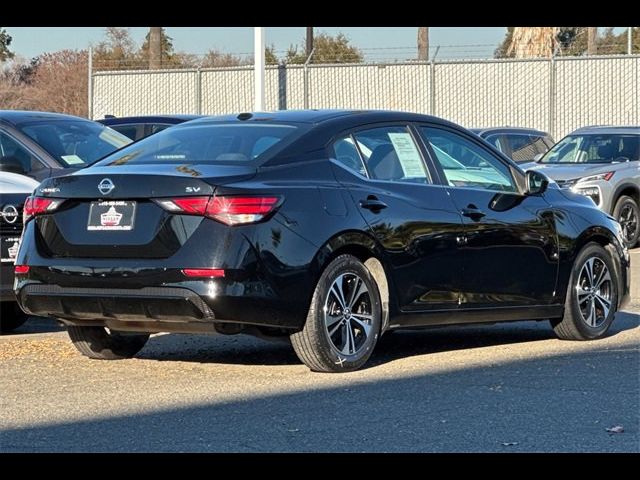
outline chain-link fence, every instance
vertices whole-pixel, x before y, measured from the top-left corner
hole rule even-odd
[[[537,128],[548,131],[558,138],[581,126],[595,124],[640,124],[640,55],[599,57],[565,57],[525,60],[502,59],[498,60],[324,65],[320,64],[268,66],[266,72],[266,110],[317,108],[390,109],[433,114],[470,127],[483,127],[507,125]],[[107,114],[120,116],[160,114],[222,114],[254,110],[254,83],[253,66],[227,68],[148,71],[96,71],[91,74],[91,118],[101,118]]]

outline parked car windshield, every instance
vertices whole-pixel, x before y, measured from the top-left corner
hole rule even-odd
[[[44,122],[31,122],[18,125],[18,129],[37,143],[64,166],[69,167],[83,167],[113,152],[118,149],[131,143],[130,139],[113,130],[98,123],[79,120],[55,120]]]
[[[596,135],[571,135],[564,138],[553,147],[538,161],[546,164],[561,163],[606,163],[634,161],[640,160],[640,136],[634,135],[604,134]]]
[[[232,164],[245,163],[262,160],[266,155],[275,153],[285,144],[284,140],[295,139],[301,128],[290,125],[268,124],[221,124],[200,124],[170,128],[139,141],[109,156],[96,164],[100,166],[142,164],[188,163],[209,164]]]

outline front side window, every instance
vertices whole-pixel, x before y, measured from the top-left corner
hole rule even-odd
[[[501,141],[500,139],[501,135],[490,135],[485,138],[486,141],[498,149],[499,151],[504,152],[503,147],[502,149]]]
[[[101,158],[130,143],[130,139],[110,128],[95,122],[76,120],[50,120],[46,121],[27,122],[17,125],[18,129],[37,143],[54,158],[64,166],[69,167],[83,167]]]
[[[447,182],[450,186],[466,188],[476,188],[506,192],[517,192],[517,188],[508,166],[475,143],[456,133],[446,130],[430,127],[421,127],[420,131],[430,145],[444,173]]]
[[[370,178],[388,181],[418,183],[430,183],[429,175],[419,150],[408,128],[403,126],[388,126],[355,132],[353,136],[367,168]]]
[[[596,135],[570,135],[560,141],[541,158],[540,163],[563,163],[567,164],[578,163],[590,163],[594,164],[633,161],[640,161],[640,136],[636,135],[600,134]]]
[[[46,168],[43,164],[23,146],[10,136],[4,132],[0,132],[0,163],[2,170],[17,173],[23,173],[28,174]]]

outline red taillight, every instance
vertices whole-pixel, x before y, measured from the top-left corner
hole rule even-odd
[[[14,273],[17,275],[23,275],[28,273],[30,269],[31,268],[27,265],[15,265],[14,268]]]
[[[28,196],[24,204],[23,211],[23,223],[25,223],[32,217],[37,215],[51,212],[58,208],[58,206],[64,201],[60,199],[53,199],[40,197]]]
[[[206,209],[206,216],[217,220],[229,225],[233,225],[256,222],[261,220],[268,214],[276,208],[279,198],[274,196],[245,197],[223,196],[213,196]]]
[[[185,276],[190,277],[204,277],[208,278],[219,277],[224,277],[225,273],[224,269],[200,268],[202,269],[183,269],[182,272]]]
[[[256,222],[261,220],[275,209],[279,202],[280,198],[275,196],[214,196],[212,197],[181,197],[170,199],[155,199],[156,203],[167,210],[178,213],[194,215],[203,215],[229,225],[236,225]]]

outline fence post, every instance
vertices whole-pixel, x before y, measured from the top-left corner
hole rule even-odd
[[[549,90],[549,107],[548,130],[552,138],[556,139],[556,134],[555,130],[556,122],[555,116],[556,106],[556,69],[555,52],[553,52],[550,58]]]
[[[309,72],[308,65],[315,51],[315,46],[311,51],[307,59],[304,64],[304,70],[303,75],[304,73],[304,109],[309,109],[309,80],[308,76]]]
[[[202,113],[202,104],[201,77],[202,73],[200,67],[198,67],[196,73],[197,74],[196,81],[196,114],[201,115]]]
[[[87,79],[88,83],[87,88],[88,86],[88,93],[87,91],[88,96],[87,101],[88,101],[87,110],[88,119],[93,120],[93,86],[92,63],[92,47],[89,47],[88,52],[88,77]]]
[[[435,116],[436,112],[436,98],[435,65],[435,61],[437,56],[439,52],[440,46],[438,45],[430,61],[430,115]]]

